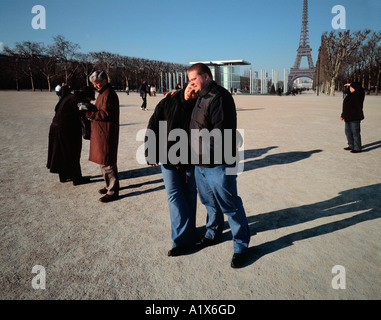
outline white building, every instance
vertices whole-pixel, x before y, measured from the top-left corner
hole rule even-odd
[[[272,83],[274,86],[275,90],[279,89],[278,88],[279,77],[279,73],[278,71],[273,69],[272,72]]]
[[[261,72],[261,94],[267,94],[268,92],[268,75],[267,71],[262,69]]]
[[[190,62],[191,65],[198,63],[203,63],[209,67],[213,76],[214,81],[229,91],[233,89],[240,90],[240,76],[241,78],[240,67],[242,65],[252,65],[248,62],[243,60],[225,60],[223,61],[204,61]]]

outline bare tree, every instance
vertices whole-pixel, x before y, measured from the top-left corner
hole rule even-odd
[[[31,83],[31,87],[34,92],[35,90],[34,77],[38,70],[37,66],[38,64],[38,58],[42,52],[42,44],[40,43],[28,41],[24,41],[22,42],[17,42],[14,49],[8,48],[10,47],[5,47],[4,50],[7,54],[18,58],[17,62],[18,62],[21,70],[25,75],[29,77]]]
[[[86,79],[86,85],[88,86],[90,85],[89,78],[89,77],[94,70],[95,70],[94,66],[94,62],[95,62],[93,57],[91,54],[87,54],[79,53],[81,54],[77,54],[77,59],[78,57],[80,67],[83,74],[85,75]]]
[[[378,46],[375,52],[375,58],[377,74],[376,83],[376,88],[375,95],[377,96],[379,92],[380,83],[381,73],[381,46]]]
[[[89,53],[90,55],[94,60],[98,66],[100,68],[106,72],[108,79],[109,82],[111,82],[111,71],[113,67],[115,67],[118,61],[118,55],[109,52],[103,51],[101,52],[91,52]]]
[[[366,44],[361,48],[364,54],[364,58],[365,66],[368,72],[368,94],[370,93],[372,84],[372,75],[373,71],[376,67],[376,53],[378,45],[381,39],[381,31],[376,32],[374,31],[371,36],[368,40]]]
[[[10,72],[13,76],[13,80],[15,81],[16,89],[18,91],[20,91],[20,86],[19,82],[22,78],[22,66],[24,63],[17,53],[9,47],[5,47],[4,50],[5,54],[9,57],[7,63],[5,63],[5,66]]]
[[[327,32],[323,33],[322,40],[325,46],[327,57],[327,62],[325,65],[325,70],[330,79],[330,96],[334,96],[336,86],[336,82],[339,76],[342,69],[342,64],[359,48],[366,38],[371,30],[357,31],[351,34],[350,30],[347,30],[343,32],[338,32],[332,31],[328,34]]]
[[[39,70],[45,77],[47,81],[49,93],[50,92],[52,91],[52,80],[56,75],[56,68],[57,60],[54,56],[54,49],[51,45],[47,47],[43,45],[41,49],[41,54],[42,55],[38,56],[39,64],[38,62]]]
[[[75,73],[80,64],[74,62],[77,54],[77,50],[81,47],[79,45],[66,40],[64,36],[59,35],[54,37],[53,36],[54,42],[51,48],[53,51],[59,65],[63,69],[65,81],[68,85],[70,79]]]
[[[118,59],[118,63],[117,61],[118,66],[121,70],[123,81],[124,87],[130,86],[129,85],[129,80],[131,80],[131,78],[133,71],[134,67],[132,58],[127,56],[119,56]]]
[[[175,76],[179,74],[183,75],[188,66],[184,65],[140,58],[124,56],[105,51],[99,52],[91,52],[87,54],[81,54],[77,53],[80,46],[65,39],[62,35],[53,37],[53,43],[46,47],[43,44],[27,41],[17,44],[16,49],[4,48],[6,54],[10,57],[9,61],[13,64],[12,70],[16,84],[16,88],[19,89],[19,80],[22,74],[27,75],[31,81],[32,89],[35,90],[34,79],[35,75],[44,75],[48,85],[48,90],[52,90],[52,80],[55,77],[59,78],[69,84],[70,80],[77,85],[84,74],[86,78],[86,84],[89,85],[89,81],[88,77],[95,68],[102,68],[107,74],[110,83],[112,78],[114,85],[125,87],[126,85],[137,86],[144,80],[155,86],[161,85],[161,80],[166,80],[160,76],[169,73]]]

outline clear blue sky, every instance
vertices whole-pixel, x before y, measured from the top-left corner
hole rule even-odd
[[[86,53],[90,51],[107,51],[124,55],[185,64],[191,61],[243,59],[251,63],[255,72],[265,68],[271,75],[271,69],[278,70],[281,77],[284,68],[291,68],[294,62],[299,42],[303,0],[275,0],[269,1],[247,0],[147,0],[143,1],[119,0],[64,0],[0,0],[0,50],[5,45],[13,47],[15,43],[26,40],[50,44],[54,35],[62,34],[68,40],[80,44],[80,52]],[[381,30],[381,0],[309,0],[309,19],[310,41],[314,63],[316,62],[322,32],[332,30],[331,22],[335,15],[331,13],[332,7],[339,4],[346,8],[346,28],[353,31],[368,28],[374,30]],[[39,4],[46,8],[46,30],[34,30],[30,23],[35,15],[31,11],[33,6]]]

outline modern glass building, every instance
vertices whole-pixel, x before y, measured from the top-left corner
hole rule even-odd
[[[230,91],[235,89],[240,90],[240,76],[241,78],[240,67],[242,65],[250,65],[252,64],[243,60],[226,60],[224,61],[204,61],[190,62],[191,65],[198,63],[203,63],[208,66],[211,70],[214,80],[220,85],[226,89]]]

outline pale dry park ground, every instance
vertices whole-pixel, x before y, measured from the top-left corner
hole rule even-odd
[[[75,187],[70,183],[61,184],[57,176],[46,169],[48,133],[57,100],[55,93],[24,91],[20,92],[2,91],[0,95],[1,200],[0,291],[0,299],[267,299],[381,299],[381,97],[367,96],[364,107],[366,119],[362,122],[363,154],[352,154],[342,149],[346,146],[344,124],[339,120],[343,96],[330,97],[309,93],[293,97],[251,96],[235,96],[239,128],[244,130],[245,144],[245,170],[238,178],[238,186],[246,211],[252,236],[247,264],[241,269],[231,269],[230,262],[233,251],[230,231],[227,222],[223,243],[180,257],[166,257],[171,246],[169,214],[165,191],[160,171],[137,163],[136,152],[142,142],[136,140],[137,131],[146,127],[155,106],[163,96],[148,97],[148,111],[140,111],[141,98],[135,93],[118,93],[121,105],[119,155],[118,161],[121,187],[120,200],[107,204],[99,203],[97,190],[104,186],[98,165],[88,161],[89,142],[84,140],[81,162],[83,174],[91,178],[92,183]],[[34,265],[44,266],[46,273],[46,290],[35,290],[32,286]],[[345,268],[345,289],[334,289],[332,268],[338,264]],[[206,210],[199,202],[197,216],[198,231],[201,237],[206,217]]]

